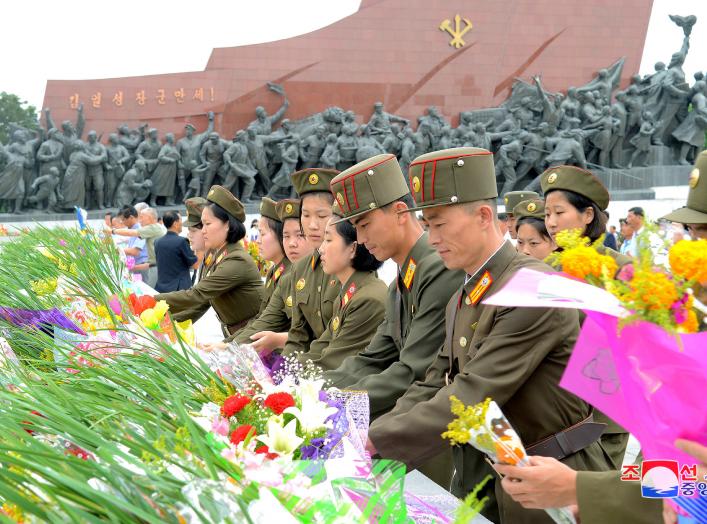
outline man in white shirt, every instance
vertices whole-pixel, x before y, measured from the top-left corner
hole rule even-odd
[[[660,236],[655,233],[649,233],[646,240],[644,230],[645,214],[643,208],[639,207],[634,207],[628,210],[626,221],[634,232],[627,254],[633,257],[638,257],[643,246],[638,244],[647,242],[647,246],[653,254],[653,259],[656,264],[661,265],[667,265],[668,261],[668,255],[664,240]]]

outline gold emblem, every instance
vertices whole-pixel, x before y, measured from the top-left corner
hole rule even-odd
[[[339,317],[337,315],[332,321],[332,327],[334,331],[338,330],[340,323]]]
[[[211,198],[215,192],[215,189],[212,188],[208,193],[207,198]]]
[[[462,336],[459,340],[459,343],[461,347],[466,347],[467,345],[467,341],[466,337]]]
[[[504,205],[506,205],[507,206],[509,202],[509,201],[508,197],[504,197]]]
[[[260,207],[260,211],[262,212],[264,208],[264,202],[261,201]]]
[[[419,192],[421,187],[420,179],[416,176],[415,176],[412,181],[413,189],[414,192]]]
[[[293,205],[289,203],[287,205],[286,203],[285,210],[286,214],[292,214],[293,210]]]
[[[689,178],[689,188],[694,189],[697,185],[699,181],[700,173],[699,169],[696,168],[691,171]]]
[[[555,183],[558,177],[557,173],[555,171],[548,176],[547,181],[548,184],[552,184]]]
[[[301,291],[305,286],[305,282],[306,283],[304,278],[300,278],[296,284],[296,289],[297,291]]]
[[[317,174],[315,173],[314,173],[310,175],[308,179],[310,185],[315,185],[319,182],[319,178]]]
[[[465,299],[466,306],[467,305],[471,305],[471,300],[469,296],[468,295]]]
[[[287,307],[292,307],[293,303],[292,297],[291,295],[287,297],[286,302],[285,302]]]
[[[462,18],[458,13],[454,18],[454,27],[452,27],[452,22],[448,19],[444,20],[439,27],[440,30],[448,33],[452,38],[448,45],[458,49],[465,45],[465,41],[462,38],[473,26],[471,21],[466,18]],[[465,23],[464,27],[462,29],[462,21]]]
[[[531,213],[535,212],[537,210],[537,206],[534,202],[530,202],[527,206],[527,211]]]

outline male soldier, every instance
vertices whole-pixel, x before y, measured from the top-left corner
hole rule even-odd
[[[292,173],[292,183],[301,200],[301,227],[310,246],[313,250],[313,254],[298,261],[291,270],[292,276],[292,289],[291,294],[293,302],[292,323],[283,352],[285,356],[298,352],[308,352],[311,341],[320,337],[331,319],[333,312],[333,303],[339,294],[340,284],[337,279],[324,273],[320,261],[319,248],[323,240],[324,229],[332,213],[331,207],[333,200],[330,190],[330,183],[339,172],[335,170],[325,169],[309,168]]]
[[[358,240],[380,261],[391,259],[396,262],[399,272],[396,281],[390,284],[386,304],[386,317],[366,349],[359,354],[346,359],[338,369],[325,373],[324,377],[336,387],[368,391],[371,418],[376,418],[392,409],[395,403],[416,380],[421,380],[444,340],[445,307],[452,295],[463,281],[463,272],[447,270],[435,251],[428,243],[428,236],[415,216],[405,211],[415,206],[406,180],[394,155],[384,154],[370,158],[341,173],[331,182],[331,189],[344,214],[356,227]],[[445,453],[420,469],[448,490],[451,471],[450,454]]]
[[[38,209],[45,211],[56,206],[57,200],[56,191],[60,181],[60,175],[58,167],[52,166],[45,175],[42,175],[35,179],[30,188],[30,192],[37,192],[28,198],[28,203],[36,205]]]
[[[148,132],[147,139],[140,143],[136,151],[136,160],[144,160],[146,168],[146,178],[150,178],[152,173],[158,164],[158,156],[162,145],[158,139],[158,130],[152,127]]]
[[[531,454],[554,455],[576,469],[599,470],[612,468],[598,442],[604,425],[592,423],[590,406],[558,386],[578,334],[579,326],[577,311],[565,309],[485,306],[481,301],[502,288],[518,270],[524,267],[549,272],[549,266],[519,253],[501,236],[496,216],[497,189],[492,153],[478,148],[458,148],[429,153],[417,158],[410,166],[414,199],[429,225],[429,240],[448,269],[465,269],[466,281],[447,305],[445,343],[427,371],[424,381],[413,384],[390,412],[377,419],[370,428],[368,450],[385,458],[400,460],[413,467],[446,449],[449,443],[440,437],[454,418],[450,410],[449,397],[454,395],[467,405],[474,405],[489,397],[497,402]],[[456,473],[451,492],[458,496],[467,495],[491,470],[485,463],[483,454],[469,445],[452,448]],[[523,509],[501,490],[500,481],[496,483],[496,499],[485,506],[483,513],[494,522],[513,523],[553,522],[545,512]],[[487,489],[489,497],[493,497],[493,490]]]
[[[56,168],[60,173],[63,172],[63,143],[57,138],[58,132],[57,128],[52,128],[47,132],[48,139],[41,144],[36,156],[40,164],[39,171],[40,176],[48,174],[52,167]]]
[[[533,199],[539,199],[540,197],[538,193],[531,191],[511,191],[503,195],[504,204],[507,216],[508,216],[508,231],[513,241],[515,241],[517,236],[516,234],[515,219],[513,214],[513,210],[517,204],[523,201]]]

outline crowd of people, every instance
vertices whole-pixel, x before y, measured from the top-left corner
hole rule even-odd
[[[489,498],[482,513],[493,522],[549,522],[543,508],[573,506],[582,523],[676,521],[672,508],[641,498],[638,484],[621,483],[619,477],[629,435],[623,427],[558,385],[579,334],[584,315],[574,310],[483,305],[483,299],[502,288],[519,269],[556,270],[543,262],[556,248],[560,232],[577,229],[621,268],[632,263],[641,249],[651,249],[658,258],[667,245],[659,233],[641,234],[646,226],[645,210],[635,206],[621,222],[621,232],[607,231],[609,192],[592,172],[576,166],[553,166],[541,175],[542,194],[520,190],[503,195],[506,213],[500,213],[493,153],[482,148],[460,147],[423,154],[412,161],[405,177],[395,155],[379,154],[343,170],[313,167],[294,172],[291,177],[298,199],[262,200],[255,237],[270,268],[263,280],[241,241],[248,235],[243,204],[225,187],[212,185],[205,198],[195,197],[185,200],[190,247],[179,235],[182,220],[176,212],[165,213],[159,226],[153,208],[123,207],[109,230],[135,260],[134,269],[157,283],[157,299],[167,301],[175,320],[198,320],[211,306],[222,325],[223,342],[201,345],[206,351],[228,351],[228,343],[251,344],[272,368],[287,357],[317,368],[334,387],[368,392],[371,420],[367,447],[372,456],[398,460],[420,471],[460,498],[471,492],[490,473],[504,475],[478,494]],[[490,466],[472,446],[452,447],[440,437],[453,417],[448,404],[452,395],[471,405],[493,397],[525,443],[532,460],[529,467]],[[693,239],[707,238],[707,177],[699,177],[707,167],[707,152],[701,154],[691,175],[688,204],[663,218],[666,223],[680,223]],[[707,449],[689,441],[678,444],[701,463],[700,478],[707,473]],[[389,259],[399,268],[395,280],[386,287],[376,272]],[[180,275],[166,269],[180,260]]]

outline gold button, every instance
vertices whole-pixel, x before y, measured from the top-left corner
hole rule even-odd
[[[458,201],[458,197],[456,196],[451,196],[450,200],[452,203],[456,203]]]
[[[457,162],[457,165],[460,167],[464,166],[464,161],[461,159],[460,158]]]
[[[306,281],[303,278],[299,280],[298,281],[296,285],[296,290],[301,291],[305,286]]]
[[[292,307],[293,303],[292,296],[288,296],[286,300],[286,306],[288,307]]]
[[[317,289],[318,292],[321,292],[321,286],[318,286]]]
[[[466,347],[467,345],[467,341],[466,337],[462,336],[459,340],[459,345],[460,343],[461,347]]]
[[[369,176],[374,174],[374,172],[371,168],[371,170],[368,170],[367,174],[369,175]]]
[[[465,304],[467,305],[471,305],[471,300],[469,296],[467,295],[465,299]]]

